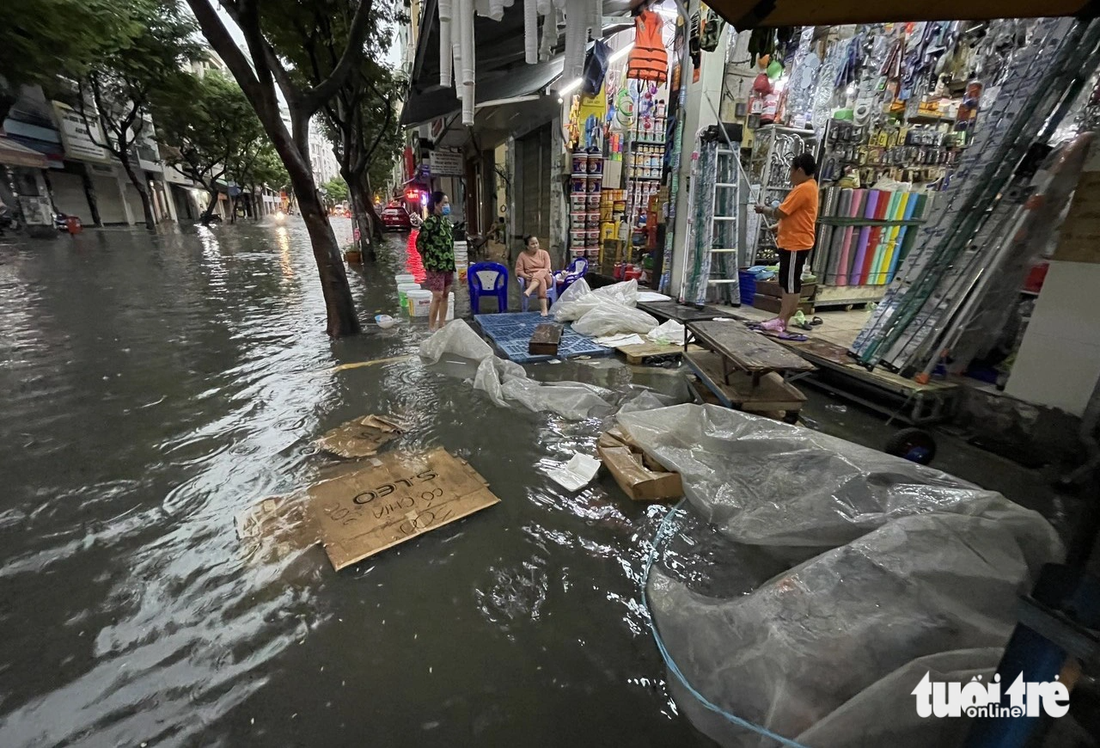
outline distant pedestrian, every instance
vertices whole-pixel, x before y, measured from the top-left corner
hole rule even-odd
[[[794,157],[790,169],[790,177],[793,187],[783,202],[775,209],[757,204],[755,211],[778,221],[777,241],[780,266],[778,280],[782,291],[781,308],[777,318],[762,323],[761,328],[784,334],[791,318],[797,310],[802,286],[801,279],[804,266],[810,250],[814,247],[818,209],[818,185],[815,180],[816,164],[812,155],[804,153]]]
[[[524,280],[526,286],[525,293],[527,297],[537,293],[542,316],[548,316],[547,299],[547,292],[555,282],[552,271],[551,259],[546,250],[541,249],[538,238],[532,235],[526,235],[524,239],[524,249],[517,258],[515,268],[516,277]]]
[[[435,331],[445,324],[448,305],[448,299],[454,279],[455,263],[453,231],[450,221],[446,218],[450,213],[449,198],[441,191],[434,191],[431,196],[428,206],[430,215],[424,220],[417,237],[416,244],[426,271],[426,285],[433,294],[429,311],[429,331]]]

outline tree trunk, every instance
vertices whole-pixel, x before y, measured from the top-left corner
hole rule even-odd
[[[148,192],[148,188],[143,179],[138,177],[130,161],[128,151],[124,148],[120,150],[120,160],[124,170],[130,181],[138,192],[142,205],[145,225],[148,230],[155,230],[156,223],[152,208],[151,198]]]
[[[328,321],[327,332],[334,337],[358,333],[360,328],[339,247],[316,188],[307,189],[305,185],[301,187],[295,182],[295,189],[299,210],[307,226],[325,297]]]
[[[99,228],[103,226],[98,207],[97,199],[92,181],[88,171],[88,166],[85,164],[81,170],[82,185],[84,190],[86,199],[89,205],[90,210],[94,225]]]
[[[216,188],[208,187],[208,191],[209,199],[208,204],[203,213],[200,219],[201,224],[205,226],[209,224],[217,203],[218,194]]]
[[[380,241],[384,238],[383,228],[383,224],[374,206],[373,202],[368,194],[365,201],[366,211],[371,223],[374,238]]]
[[[358,237],[358,247],[364,258],[372,260],[376,259],[373,244],[371,240],[371,225],[366,206],[369,202],[369,195],[364,195],[361,189],[354,185],[354,183],[349,183],[349,196],[353,217],[353,224]]]

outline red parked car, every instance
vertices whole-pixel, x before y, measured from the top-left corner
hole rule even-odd
[[[381,219],[386,230],[410,231],[413,227],[413,223],[409,213],[403,206],[398,203],[394,202],[386,206],[381,213]]]

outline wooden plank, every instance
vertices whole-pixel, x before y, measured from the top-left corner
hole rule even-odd
[[[661,343],[644,343],[642,344],[628,345],[617,347],[618,351],[622,353],[630,364],[641,365],[658,360],[674,360],[681,357],[684,350],[683,346]]]
[[[690,345],[684,356],[684,360],[706,386],[725,406],[752,412],[784,411],[795,412],[800,410],[807,397],[796,388],[785,382],[779,374],[773,372],[761,377],[759,385],[754,388],[751,376],[743,372],[735,372],[729,376],[729,382],[725,382],[721,358],[718,354]]]
[[[682,323],[693,320],[711,320],[724,317],[732,317],[732,315],[717,309],[707,307],[700,309],[690,306],[681,305],[673,301],[665,302],[638,302],[637,307],[663,321],[670,319],[674,319]]]
[[[752,374],[791,371],[808,371],[814,369],[813,365],[797,354],[764,335],[757,334],[741,323],[720,321],[699,321],[686,323],[687,330],[696,337],[702,345],[726,358],[738,368]]]
[[[529,341],[529,355],[544,355],[557,356],[563,329],[562,325],[551,323],[542,323],[537,325]]]

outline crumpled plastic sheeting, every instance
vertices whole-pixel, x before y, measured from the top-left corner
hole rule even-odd
[[[619,422],[638,444],[668,469],[682,473],[686,496],[696,510],[732,540],[752,545],[805,547],[826,550],[855,539],[895,517],[934,511],[982,515],[1018,525],[1021,531],[1036,533],[1035,542],[1056,538],[1053,530],[1037,513],[1028,511],[1000,495],[936,470],[828,435],[716,406],[681,405],[656,412],[620,415]]]
[[[602,301],[573,323],[573,330],[580,334],[597,337],[621,333],[636,333],[645,334],[659,326],[657,320],[644,311],[611,301]]]
[[[987,648],[999,655],[1015,624],[1016,594],[1044,563],[1058,559],[1062,552],[1056,533],[1040,515],[947,474],[815,432],[713,406],[682,406],[618,415],[618,423],[636,443],[665,467],[680,472],[691,509],[676,542],[670,542],[649,576],[648,596],[657,628],[687,681],[711,702],[736,715],[815,748],[889,745],[893,748],[954,745],[954,720],[918,720],[911,692],[934,656],[949,659],[960,650]],[[673,695],[697,727],[725,746],[772,746],[775,742],[736,726],[706,709],[670,674]],[[968,670],[996,666],[997,655],[955,669]]]
[[[495,404],[502,407],[517,403],[534,412],[550,412],[571,420],[580,420],[611,415],[623,404],[634,410],[650,407],[665,407],[669,401],[649,391],[629,391],[621,393],[581,382],[552,382],[544,383],[528,378],[525,370],[519,364],[493,355],[491,347],[462,320],[454,320],[420,344],[420,355],[428,363],[436,363],[447,354],[480,361],[473,382],[474,388],[485,392]]]
[[[562,293],[550,308],[550,312],[559,323],[578,319],[593,308],[604,302],[613,302],[629,307],[637,306],[638,289],[637,280],[627,281],[613,284],[592,290],[583,277],[572,284]]]
[[[551,308],[550,312],[558,322],[574,321],[572,329],[581,334],[597,337],[621,333],[647,333],[658,326],[657,320],[646,312],[637,309],[638,288],[636,280],[622,282],[592,290],[582,277],[573,283],[557,300]]]

